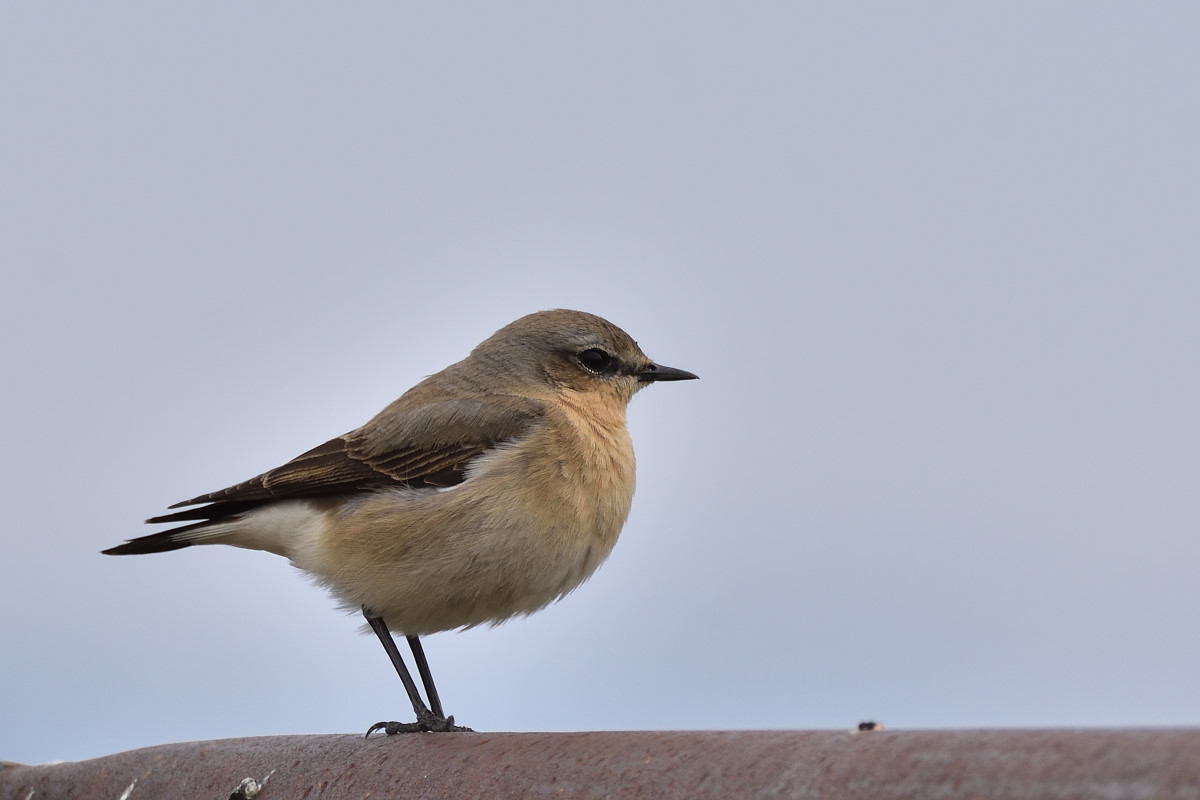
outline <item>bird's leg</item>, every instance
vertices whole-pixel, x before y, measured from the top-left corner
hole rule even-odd
[[[415,636],[408,636],[407,639],[424,686],[431,710],[437,717],[445,717],[442,707],[419,637]]]
[[[432,682],[432,678],[420,644],[413,645],[414,637],[410,637],[410,645],[413,649],[420,673],[430,695],[435,711],[431,711],[425,704],[384,620],[363,607],[363,615],[381,642],[400,678],[412,704],[417,720],[411,723],[381,722],[372,725],[366,733],[368,737],[377,730],[383,730],[388,735],[423,731],[434,732],[466,731],[471,729],[454,725],[453,717],[444,717]]]

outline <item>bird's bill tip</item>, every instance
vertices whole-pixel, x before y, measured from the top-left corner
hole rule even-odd
[[[672,381],[698,379],[697,375],[685,370],[651,363],[638,374],[639,379],[643,382]]]

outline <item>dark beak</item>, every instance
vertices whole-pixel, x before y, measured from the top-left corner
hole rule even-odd
[[[684,370],[651,363],[642,369],[637,376],[640,381],[646,383],[660,381],[672,381],[698,379],[697,375]]]

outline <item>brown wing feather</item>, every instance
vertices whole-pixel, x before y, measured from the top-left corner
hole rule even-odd
[[[450,399],[415,409],[390,408],[361,428],[306,452],[286,464],[233,486],[174,504],[169,508],[213,504],[154,518],[148,522],[168,522],[229,516],[274,499],[331,495],[387,486],[452,486],[465,479],[465,471],[470,462],[502,442],[523,435],[541,416],[541,407],[532,399],[504,397]]]

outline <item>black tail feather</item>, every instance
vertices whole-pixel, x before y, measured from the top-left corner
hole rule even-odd
[[[174,537],[175,531],[165,531],[129,540],[123,544],[101,551],[102,554],[111,555],[134,555],[164,552],[185,548],[193,544],[191,540],[183,540]],[[190,528],[194,526],[186,526]]]
[[[228,520],[230,516],[219,516],[214,519],[207,519],[191,524],[132,539],[123,544],[101,551],[104,555],[134,555],[166,552],[188,547],[203,540],[203,536],[187,535],[192,532],[208,527],[213,523]],[[180,518],[180,515],[168,515],[166,517],[152,519],[147,522],[168,521]]]

